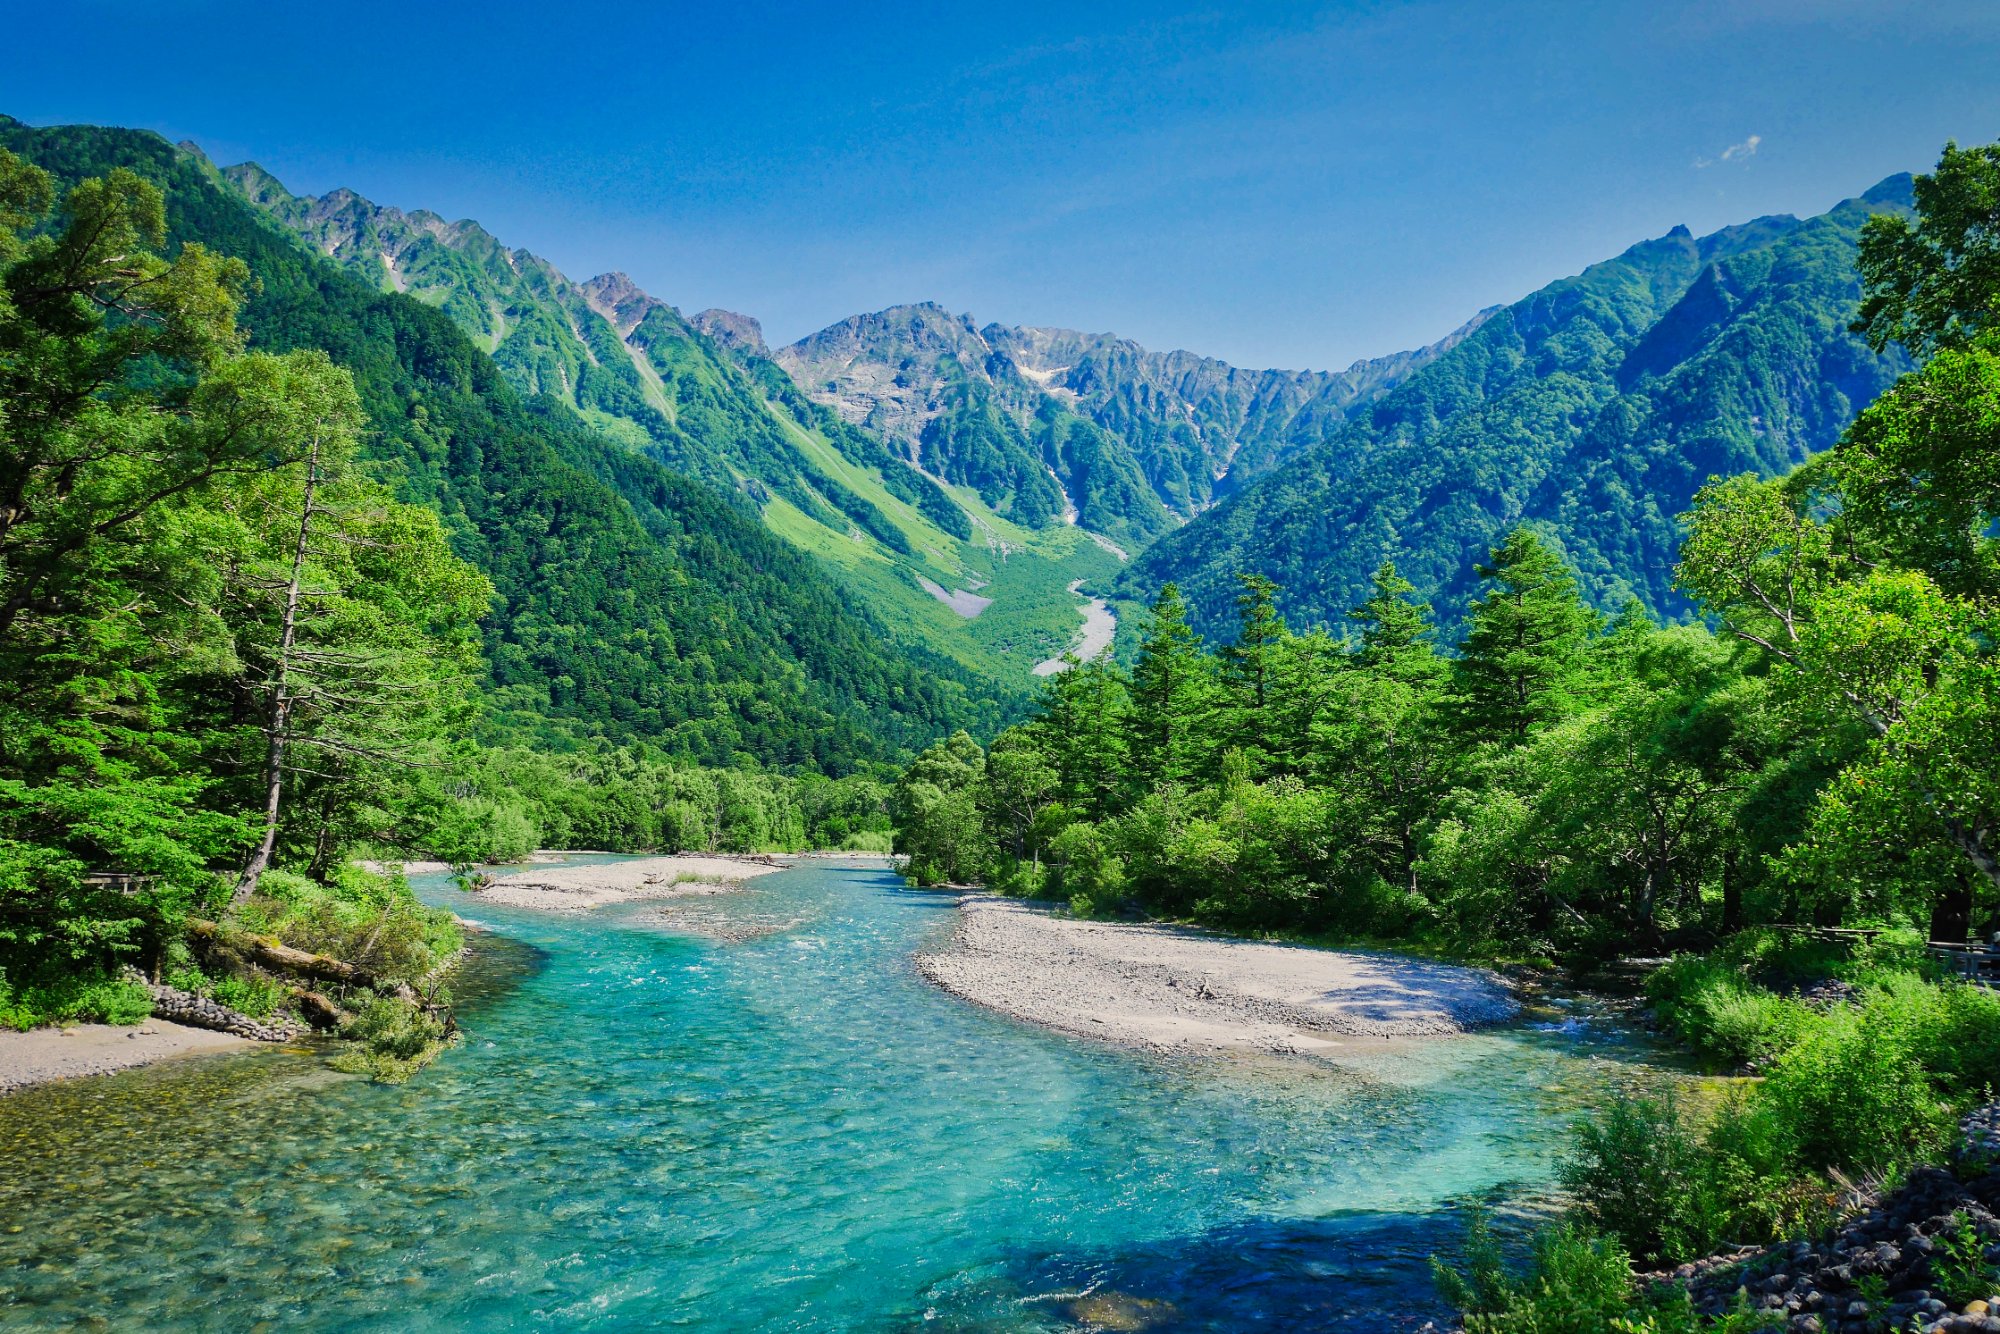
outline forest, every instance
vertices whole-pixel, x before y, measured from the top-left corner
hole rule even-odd
[[[517,858],[538,846],[724,851],[886,845],[886,764],[947,718],[982,716],[962,685],[888,651],[808,566],[704,488],[602,445],[553,406],[521,404],[454,328],[411,300],[373,296],[330,270],[316,272],[169,159],[145,157],[148,137],[96,131],[22,133],[71,180],[0,148],[0,399],[7,441],[0,493],[0,1022],[143,1019],[162,978],[260,1017],[297,1005],[356,1036],[397,1075],[449,1033],[447,997],[415,988],[461,947],[449,914],[419,906],[402,879],[362,871],[356,859],[437,858],[460,864]],[[275,988],[261,941],[354,970],[353,1010]],[[206,230],[259,265],[190,237],[206,208]],[[123,154],[177,183],[173,192],[115,160]]]
[[[1946,1157],[1961,1111],[1991,1098],[2000,1072],[2000,994],[1953,980],[1924,945],[2000,934],[2000,230],[2000,146],[1953,148],[1915,186],[1916,216],[1876,215],[1861,228],[1856,332],[1877,354],[1900,346],[1916,365],[1859,415],[1834,448],[1782,476],[1711,477],[1683,517],[1675,587],[1700,615],[1664,625],[1635,602],[1610,618],[1593,610],[1562,547],[1541,524],[1515,526],[1477,563],[1461,636],[1444,643],[1430,607],[1390,561],[1340,629],[1288,627],[1268,577],[1239,574],[1234,638],[1205,645],[1173,584],[1160,590],[1130,670],[1105,657],[1051,677],[1034,716],[982,745],[962,732],[920,754],[893,793],[897,843],[916,879],[1061,900],[1083,916],[1142,915],[1328,943],[1372,943],[1583,974],[1621,957],[1672,956],[1647,979],[1647,998],[1665,1028],[1714,1068],[1764,1074],[1712,1108],[1643,1098],[1581,1125],[1565,1171],[1571,1217],[1537,1238],[1527,1272],[1512,1272],[1477,1219],[1464,1268],[1442,1267],[1446,1289],[1478,1331],[1765,1329],[1768,1312],[1701,1316],[1679,1295],[1642,1292],[1630,1273],[1693,1260],[1723,1245],[1807,1235],[1834,1219],[1854,1179],[1895,1180]],[[1956,1301],[1984,1296],[1999,1277],[1976,1241]],[[1811,1005],[1802,995],[1831,984],[1842,1003]]]

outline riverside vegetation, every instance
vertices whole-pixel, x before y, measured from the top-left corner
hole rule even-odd
[[[1950,149],[1915,189],[1916,215],[1871,218],[1859,241],[1863,294],[1855,328],[1877,352],[1899,343],[1917,362],[1820,457],[1782,477],[1711,479],[1686,517],[1676,584],[1705,620],[1663,627],[1635,604],[1607,621],[1585,601],[1557,543],[1532,524],[1509,531],[1478,567],[1462,638],[1444,654],[1427,605],[1389,562],[1343,634],[1288,628],[1270,579],[1241,575],[1235,640],[1207,649],[1172,584],[1161,590],[1129,671],[1108,658],[1077,664],[1049,681],[1035,717],[982,746],[963,733],[922,753],[896,787],[897,841],[915,878],[1065,900],[1080,914],[1146,913],[1229,928],[1587,968],[1619,955],[1673,952],[1647,985],[1661,1022],[1722,1070],[1751,1066],[1765,1077],[1715,1102],[1637,1100],[1579,1128],[1565,1175],[1573,1216],[1535,1239],[1528,1271],[1511,1275],[1477,1227],[1465,1271],[1442,1271],[1472,1330],[1539,1331],[1880,1327],[1890,1308],[1853,1276],[1839,1309],[1699,1313],[1685,1289],[1644,1292],[1632,1272],[1691,1260],[1721,1245],[1808,1236],[1833,1221],[1860,1181],[1880,1190],[1950,1151],[1958,1117],[2000,1085],[2000,995],[1941,975],[1921,944],[2000,930],[2000,184],[2000,147]],[[1973,1202],[1952,1260],[1933,1246],[1929,1286],[1966,1301],[2000,1289],[1994,1216]],[[1886,928],[1863,947],[1831,947],[1789,928],[1843,924]]]

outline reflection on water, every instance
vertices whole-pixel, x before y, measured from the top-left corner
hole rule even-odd
[[[932,991],[913,973],[909,956],[950,922],[949,901],[902,891],[885,871],[818,865],[760,879],[717,907],[775,932],[681,934],[645,908],[594,918],[541,915],[470,901],[435,881],[421,892],[495,928],[457,985],[467,1042],[409,1085],[384,1087],[332,1073],[309,1047],[169,1064],[0,1097],[0,1327],[383,1329],[556,1327],[754,1330],[1395,1329],[1438,1315],[1424,1259],[1454,1233],[1447,1201],[1503,1185],[1533,1189],[1569,1117],[1619,1083],[1652,1079],[1613,1026],[1585,1010],[1538,1014],[1519,1028],[1454,1043],[1386,1043],[1327,1069],[1257,1059],[1188,1066],[1044,1035]]]

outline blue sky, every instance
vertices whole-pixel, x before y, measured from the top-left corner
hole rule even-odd
[[[301,192],[348,185],[379,201],[475,219],[580,278],[616,267],[687,311],[718,304],[758,316],[776,342],[894,302],[933,299],[986,320],[1115,331],[1157,348],[1184,347],[1247,365],[1324,368],[1430,341],[1472,314],[1683,222],[1700,232],[1767,212],[1814,213],[1896,171],[1926,168],[1945,139],[2000,139],[2000,4],[1990,0],[1735,0],[1682,4],[1464,2],[1198,6],[1175,3],[772,4],[294,4],[66,0],[13,7],[0,57],[0,109],[35,123],[84,121],[142,126],[200,143],[222,163],[253,157]]]

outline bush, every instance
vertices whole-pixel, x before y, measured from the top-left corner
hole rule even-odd
[[[51,971],[47,975],[15,986],[0,972],[0,1026],[24,1031],[44,1025],[92,1022],[133,1026],[152,1016],[152,998],[145,985],[108,973],[63,974]]]
[[[367,1074],[379,1082],[400,1083],[409,1078],[440,1053],[451,1037],[444,1023],[417,1005],[391,997],[377,997],[370,1000],[341,1031],[343,1037],[357,1044],[356,1049],[342,1052],[331,1061],[335,1068],[348,1073]]]
[[[1635,1295],[1629,1257],[1616,1239],[1600,1237],[1588,1227],[1572,1221],[1541,1229],[1533,1239],[1527,1268],[1518,1277],[1508,1271],[1482,1210],[1474,1209],[1468,1221],[1463,1274],[1434,1258],[1431,1263],[1442,1295],[1464,1313],[1464,1334],[1746,1334],[1783,1329],[1782,1318],[1741,1307],[1718,1318],[1697,1314],[1685,1290],[1671,1288]]]
[[[1812,1025],[1773,1068],[1762,1093],[1793,1136],[1800,1164],[1813,1169],[1844,1168],[1888,1170],[1933,1156],[1943,1148],[1955,1123],[1949,1108],[1941,1101],[1915,1047],[1922,1034],[1914,1029],[1904,1006],[1839,1006]]]
[[[1631,1280],[1629,1257],[1616,1240],[1596,1236],[1588,1228],[1569,1222],[1537,1232],[1526,1271],[1517,1276],[1508,1272],[1483,1211],[1474,1210],[1469,1219],[1464,1254],[1466,1269],[1463,1274],[1433,1258],[1433,1268],[1442,1296],[1465,1313],[1465,1334],[1609,1334],[1613,1321],[1630,1310]]]
[[[839,851],[887,854],[893,850],[894,837],[892,831],[882,830],[850,832],[841,839],[838,846]]]
[[[1614,1237],[1643,1264],[1681,1263],[1709,1252],[1720,1235],[1724,1209],[1717,1196],[1708,1151],[1671,1091],[1660,1098],[1628,1098],[1615,1103],[1597,1119],[1577,1123],[1572,1153],[1559,1164],[1558,1176],[1575,1201],[1578,1212],[1596,1228]]]
[[[289,991],[284,985],[260,972],[246,975],[226,977],[212,984],[208,994],[219,1003],[254,1018],[265,1019],[289,1000]]]
[[[1711,1061],[1731,1067],[1769,1059],[1794,1042],[1813,1017],[1807,1007],[1753,984],[1741,966],[1722,958],[1685,955],[1676,957],[1647,980],[1646,995],[1660,1021],[1690,1048]]]
[[[386,980],[416,982],[462,946],[463,937],[450,912],[420,904],[402,878],[376,875],[350,865],[342,868],[330,886],[287,872],[270,872],[260,879],[258,892],[237,911],[236,924],[251,931],[275,936],[287,945],[339,958],[367,969]]]
[[[1963,1210],[1953,1214],[1950,1229],[1937,1236],[1937,1250],[1930,1260],[1930,1268],[1942,1295],[1948,1303],[1957,1306],[1984,1299],[2000,1288],[2000,1268],[1986,1258],[1989,1244],[1973,1218]]]

